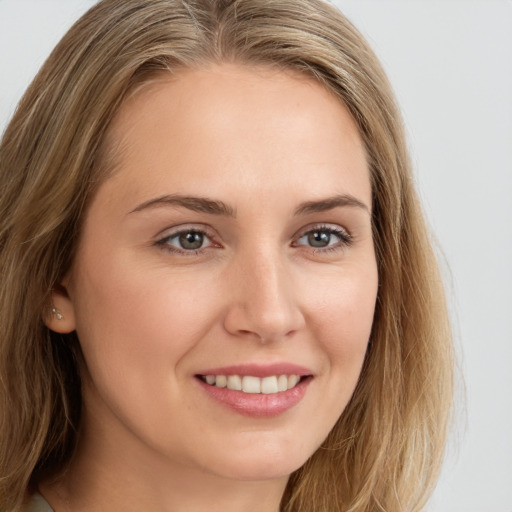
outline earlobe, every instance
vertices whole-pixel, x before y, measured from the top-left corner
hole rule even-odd
[[[47,327],[53,331],[59,333],[69,333],[75,330],[75,320],[74,307],[72,302],[65,287],[59,284],[54,286],[51,293],[51,300],[50,305],[44,316],[45,316],[44,321]]]

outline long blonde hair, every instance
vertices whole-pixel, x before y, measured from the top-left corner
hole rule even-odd
[[[61,336],[49,331],[42,320],[48,312],[50,291],[71,265],[87,203],[109,172],[109,155],[103,144],[109,123],[129,91],[148,81],[152,75],[223,61],[295,70],[312,76],[339,97],[354,116],[366,148],[373,190],[373,231],[379,270],[379,289],[372,335],[361,377],[351,400],[321,448],[291,477],[281,503],[283,512],[328,512],[421,511],[434,485],[441,464],[451,403],[453,361],[450,331],[442,283],[412,179],[401,119],[385,74],[371,49],[350,22],[336,9],[322,0],[103,0],[78,21],[58,45],[24,95],[0,145],[0,510],[21,511],[25,497],[41,478],[62,469],[71,458],[79,437],[81,400],[77,360],[81,352],[75,335]]]

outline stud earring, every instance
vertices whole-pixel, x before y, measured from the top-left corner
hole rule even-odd
[[[63,316],[61,312],[54,307],[53,307],[51,311],[52,314],[56,316],[57,320],[62,320],[63,318]]]

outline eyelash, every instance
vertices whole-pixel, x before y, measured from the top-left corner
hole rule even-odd
[[[190,227],[191,228],[185,228],[164,237],[156,241],[156,245],[162,249],[169,252],[185,256],[196,256],[209,247],[213,246],[220,247],[220,245],[212,241],[214,237],[206,229]],[[210,240],[210,245],[206,247],[201,247],[197,249],[182,249],[173,246],[168,243],[170,240],[175,239],[185,234],[192,234],[190,233],[198,234],[202,236],[206,239]]]
[[[164,237],[156,241],[155,244],[165,251],[185,256],[195,256],[199,255],[205,250],[211,247],[222,247],[213,241],[214,237],[207,230],[200,228],[191,228],[182,229]],[[297,244],[297,241],[311,233],[315,232],[326,233],[331,236],[333,235],[339,238],[338,243],[324,247],[310,247],[313,253],[328,253],[341,250],[352,245],[352,236],[345,230],[339,227],[323,225],[315,225],[303,230],[300,235],[294,238],[296,241],[292,243],[292,247],[299,247],[303,244]],[[200,235],[206,239],[210,240],[210,245],[196,249],[180,249],[169,244],[169,241],[177,238],[183,235],[192,233]]]
[[[343,228],[326,225],[313,225],[315,226],[310,226],[301,232],[300,236],[295,239],[299,240],[309,234],[309,233],[320,232],[328,233],[330,235],[334,235],[339,238],[339,241],[331,246],[321,247],[320,248],[310,247],[314,253],[328,253],[341,250],[351,245],[353,240],[351,235]]]

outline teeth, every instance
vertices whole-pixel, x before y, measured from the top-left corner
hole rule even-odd
[[[231,375],[227,376],[223,375],[207,375],[202,378],[207,384],[222,388],[227,388],[231,390],[241,391],[252,394],[273,394],[291,389],[297,385],[300,380],[300,376],[296,375],[289,375],[269,376],[262,378],[251,376],[247,376]]]
[[[286,391],[288,388],[288,377],[285,375],[280,375],[277,380],[278,390],[279,391]]]
[[[298,375],[289,375],[288,378],[288,387],[289,389],[292,388],[299,382],[300,378]]]
[[[242,379],[242,388],[243,392],[248,393],[260,393],[261,391],[261,379],[251,376],[244,376]]]
[[[227,387],[232,390],[242,390],[242,380],[240,376],[236,375],[232,375],[227,377]]]
[[[264,394],[268,394],[277,393],[278,391],[278,386],[277,377],[275,376],[269,376],[271,377],[266,377],[261,380],[261,392]]]
[[[216,376],[216,380],[215,385],[218,387],[223,388],[227,386],[227,380],[226,376],[222,375],[218,375],[220,376]]]

